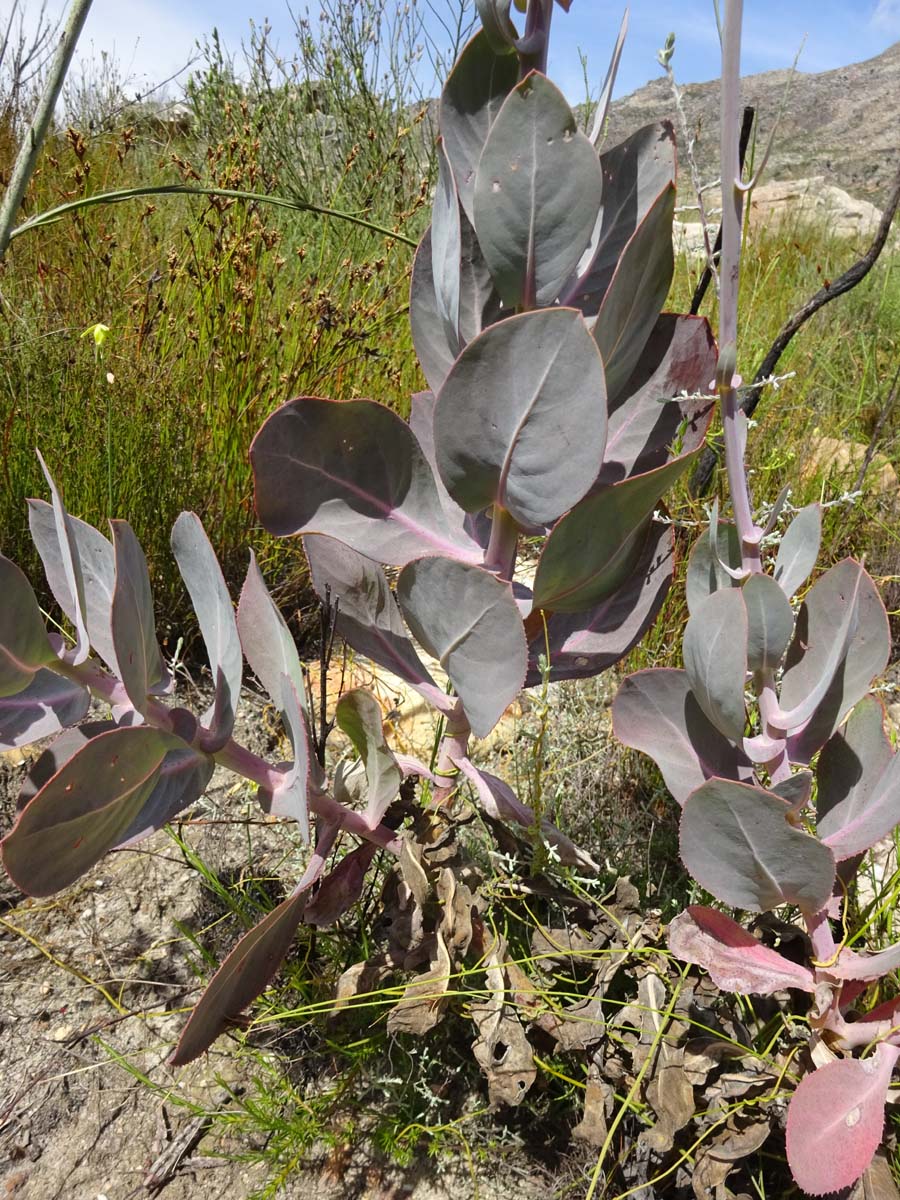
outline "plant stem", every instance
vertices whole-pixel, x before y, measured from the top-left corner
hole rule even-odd
[[[415,247],[416,240],[352,214],[303,201],[277,196],[232,189],[173,184],[125,189],[97,194],[59,205],[20,224],[9,234],[9,241],[29,231],[56,222],[71,213],[97,205],[114,204],[137,198],[165,195],[181,195],[224,198],[266,204],[297,212],[309,212],[342,220],[369,230],[387,238]]]
[[[484,565],[486,569],[495,573],[502,580],[510,582],[513,576],[516,560],[518,541],[518,526],[510,514],[499,505],[494,505],[489,543],[485,556]]]
[[[91,6],[91,0],[72,0],[68,18],[47,77],[46,84],[35,114],[26,132],[15,163],[10,181],[0,205],[0,260],[4,257],[10,241],[14,234],[13,225],[36,166],[38,157],[50,126],[54,109],[60,94],[75,47]]]

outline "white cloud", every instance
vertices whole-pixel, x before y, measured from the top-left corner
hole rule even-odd
[[[892,35],[900,36],[900,0],[879,0],[870,21],[871,26]]]

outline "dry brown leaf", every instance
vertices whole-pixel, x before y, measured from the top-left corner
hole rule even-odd
[[[642,1139],[654,1150],[660,1153],[666,1153],[672,1149],[676,1135],[695,1115],[695,1104],[693,1088],[685,1073],[683,1064],[684,1048],[675,1049],[662,1043],[655,1075],[646,1088],[646,1099],[658,1117],[657,1124],[642,1134]]]
[[[900,1200],[900,1193],[895,1185],[889,1164],[884,1154],[877,1154],[854,1191],[852,1200]]]
[[[487,986],[491,998],[485,1003],[472,1005],[472,1015],[478,1029],[478,1036],[473,1045],[473,1053],[488,1080],[489,1098],[492,1105],[516,1105],[520,1103],[532,1085],[536,1076],[533,1053],[522,1025],[514,1011],[505,1002],[507,979],[504,964],[506,944],[499,938],[485,957]]]
[[[608,1117],[614,1097],[614,1087],[602,1078],[597,1063],[592,1061],[588,1074],[585,1096],[584,1113],[581,1121],[572,1129],[572,1136],[598,1148],[603,1145],[608,1131]]]
[[[469,887],[465,884],[458,881],[454,872],[445,866],[440,872],[436,886],[437,896],[442,905],[440,928],[449,952],[453,958],[463,957],[471,944],[473,934],[472,913],[475,902]]]
[[[452,966],[450,957],[440,932],[436,936],[436,951],[429,970],[420,975],[408,985],[401,999],[388,1015],[387,1024],[388,1032],[392,1034],[404,1033],[423,1034],[428,1032],[439,1024],[443,1017]]]

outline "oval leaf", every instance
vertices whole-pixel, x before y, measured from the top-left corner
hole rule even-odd
[[[87,659],[91,648],[85,615],[85,595],[81,564],[71,519],[65,508],[60,494],[41,454],[37,451],[37,455],[51,494],[53,521],[52,534],[47,538],[35,542],[45,567],[48,581],[61,607],[75,627],[76,641],[73,662],[78,666]]]
[[[20,889],[30,895],[46,897],[70,885],[104,856],[125,834],[155,788],[164,757],[170,749],[185,749],[183,741],[148,726],[113,729],[92,739],[52,776],[21,812],[12,831],[3,840],[3,860],[9,874]]]
[[[740,587],[738,576],[742,568],[742,559],[740,542],[735,525],[715,520],[715,535],[711,525],[696,541],[690,555],[686,578],[686,597],[689,613],[693,614],[708,597],[719,590]],[[715,536],[715,546],[712,540]]]
[[[280,707],[282,700],[282,677],[287,676],[292,684],[299,702],[303,704],[306,695],[304,677],[295,642],[285,621],[270,595],[256,561],[255,555],[251,549],[249,566],[239,601],[236,620],[242,650],[251,668],[273,703]]]
[[[777,671],[794,629],[794,616],[789,602],[785,594],[774,579],[762,573],[754,573],[744,584],[742,590],[748,621],[747,664],[751,672]]]
[[[807,506],[798,512],[784,534],[778,549],[773,576],[789,599],[806,581],[814,568],[818,557],[821,540],[821,509],[819,504],[815,503]]]
[[[518,81],[519,64],[516,54],[495,53],[484,31],[479,31],[465,46],[445,84],[440,101],[440,128],[446,151],[452,165],[462,207],[470,223],[474,220],[473,209],[476,170],[488,133],[506,98]]]
[[[12,696],[0,699],[0,751],[23,746],[52,735],[80,721],[86,714],[90,705],[90,693],[86,687],[62,677],[47,669],[41,669],[34,676],[28,687]]]
[[[803,1078],[790,1100],[786,1130],[786,1147],[789,1166],[797,1184],[810,1195],[825,1195],[851,1186],[866,1170],[882,1140],[887,1092],[900,1049],[881,1042],[870,1057],[863,1059],[844,1059],[829,1063]]]
[[[495,284],[504,304],[511,308],[552,305],[588,246],[601,203],[602,175],[599,159],[587,137],[579,130],[573,114],[561,92],[544,76],[533,71],[510,92],[489,132],[476,171],[473,224]]]
[[[584,613],[573,614],[551,613],[546,616],[546,630],[542,627],[529,644],[530,656],[526,687],[536,686],[544,679],[538,660],[549,652],[549,677],[551,681],[591,677],[611,667],[633,648],[656,617],[668,592],[673,573],[674,540],[671,526],[651,522],[644,549],[629,578],[601,604]]]
[[[721,590],[710,595],[689,618],[684,634],[683,651],[685,669],[693,692],[700,706],[708,718],[723,734],[734,740],[742,739],[746,720],[744,692],[747,672],[748,617],[742,594],[739,590]]]
[[[882,706],[875,697],[867,697],[854,710],[844,729],[832,737],[823,749],[818,761],[818,833],[839,862],[863,853],[892,832],[900,821],[900,763],[884,731]]]
[[[217,745],[207,747],[212,750],[224,745],[231,735],[240,694],[242,674],[242,651],[232,602],[217,558],[198,516],[191,512],[183,512],[177,519],[171,532],[171,545],[180,573],[189,593],[198,621],[215,683],[215,701],[202,720],[216,737]]]
[[[313,531],[331,536],[381,562],[402,565],[418,555],[434,553],[480,562],[482,550],[466,536],[450,528],[430,468],[409,427],[393,411],[367,400],[337,402],[304,396],[286,404],[268,418],[251,445],[251,461],[255,477],[257,510],[263,526],[277,537]]]
[[[695,455],[684,455],[661,468],[591,492],[557,523],[546,542],[539,560],[534,583],[534,608],[555,612],[583,612],[599,604],[623,585],[634,569],[644,545],[644,527],[665,491],[674,484],[692,462]]]
[[[433,206],[430,238],[432,273],[438,315],[444,327],[449,345],[459,344],[461,230],[459,202],[452,170],[442,141],[439,137],[437,146],[438,178]]]
[[[472,513],[498,503],[523,527],[547,526],[581,499],[597,477],[606,441],[606,410],[603,366],[590,333],[577,310],[556,308],[518,315],[493,325],[467,346],[451,370],[436,400],[434,429],[438,470],[452,498],[465,510]]]
[[[819,912],[828,902],[835,881],[835,863],[830,851],[820,842],[788,823],[786,816],[790,807],[779,797],[761,788],[714,778],[697,789],[687,800],[681,818],[681,853],[683,861],[698,883],[724,904],[753,911],[766,911],[787,903],[796,904],[810,912]]]
[[[414,637],[442,664],[463,704],[472,729],[477,736],[486,737],[523,686],[528,658],[522,622],[510,588],[480,568],[441,558],[424,558],[409,564],[401,573],[397,586],[398,602]]]
[[[648,669],[627,677],[620,687],[612,706],[613,727],[617,738],[626,745],[649,755],[660,769],[667,787],[679,804],[684,804],[690,794],[708,779],[715,777],[734,780],[746,780],[752,778],[753,766],[743,750],[725,738],[705,716],[691,690],[686,671],[667,669]]]
[[[384,738],[381,707],[375,697],[365,689],[359,688],[345,693],[338,702],[335,715],[338,726],[348,736],[364,765],[367,783],[366,820],[373,830],[380,822],[387,808],[397,796],[402,778],[402,772]]]
[[[816,986],[814,975],[809,969],[794,963],[760,943],[755,937],[726,915],[704,906],[691,906],[668,926],[668,944],[670,951],[680,959],[704,967],[718,987],[731,993],[768,995],[787,988],[796,988],[813,993]]]
[[[788,751],[792,762],[808,763],[843,720],[847,713],[868,691],[874,678],[883,672],[890,654],[890,636],[886,612],[873,582],[859,564],[849,559],[837,564],[819,578],[807,594],[796,621],[794,638],[788,651],[779,703],[784,710],[793,710],[792,720],[808,706],[810,695],[821,696],[810,718],[788,738]]]

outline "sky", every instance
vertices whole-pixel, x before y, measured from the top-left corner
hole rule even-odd
[[[181,69],[195,53],[197,43],[216,26],[226,46],[238,54],[252,19],[258,22],[268,16],[281,52],[290,53],[293,23],[285,0],[94,0],[78,51],[82,58],[98,60],[103,52],[113,55],[133,90],[142,91]],[[745,0],[742,68],[745,75],[790,65],[802,44],[799,70],[810,72],[824,71],[875,56],[900,38],[900,0]],[[629,33],[618,76],[616,95],[624,95],[660,74],[655,52],[671,29],[676,34],[675,73],[680,83],[696,82],[718,77],[718,44],[712,0],[631,0]],[[595,91],[602,81],[624,8],[623,0],[573,0],[569,14],[555,9],[550,73],[572,102],[585,98],[579,51],[585,53]],[[27,22],[35,20],[39,0],[17,0]],[[45,0],[48,15],[55,18],[66,10],[65,0]],[[0,0],[0,18],[5,22],[16,0]],[[437,9],[454,7],[460,0],[429,0]],[[295,0],[295,8],[305,10],[306,0]]]

